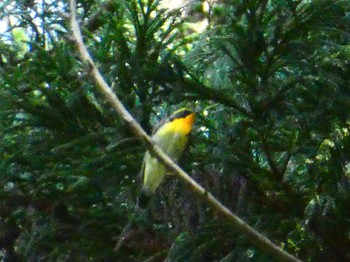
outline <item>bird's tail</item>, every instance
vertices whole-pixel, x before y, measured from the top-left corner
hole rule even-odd
[[[149,191],[144,188],[142,188],[140,195],[138,199],[138,207],[140,207],[142,209],[146,208],[151,198],[151,194],[152,195]]]

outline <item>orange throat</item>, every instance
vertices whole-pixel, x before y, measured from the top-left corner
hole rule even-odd
[[[184,133],[187,134],[191,132],[193,124],[195,120],[195,114],[193,113],[186,116],[186,117],[173,120],[173,124],[175,124],[177,128],[177,130],[179,130]]]

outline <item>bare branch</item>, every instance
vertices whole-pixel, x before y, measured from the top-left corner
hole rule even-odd
[[[99,90],[111,104],[123,120],[128,124],[131,129],[140,140],[143,141],[146,147],[153,155],[157,157],[159,161],[171,171],[172,171],[187,184],[190,185],[192,191],[196,193],[209,205],[217,212],[230,221],[240,233],[244,234],[254,244],[280,261],[300,261],[273,243],[267,238],[248,225],[227,208],[211,194],[195,181],[168,157],[159,147],[154,144],[146,133],[125,108],[121,102],[113,92],[100,74],[83,42],[82,36],[76,16],[76,4],[75,0],[70,0],[70,10],[71,14],[70,18],[70,22],[73,35],[81,60],[89,66],[91,76],[94,80]]]

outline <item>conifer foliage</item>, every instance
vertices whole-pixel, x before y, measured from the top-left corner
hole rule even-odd
[[[99,1],[78,1],[78,13],[85,42],[99,69],[126,107],[148,133],[159,119],[184,106],[190,106],[197,111],[197,120],[188,150],[179,164],[196,180],[245,221],[285,250],[304,261],[350,261],[350,163],[350,131],[349,127],[350,89],[350,2],[346,0],[283,1],[275,0],[227,0],[189,1],[183,9],[170,9],[161,1],[153,0]],[[134,217],[134,209],[141,186],[139,174],[145,149],[97,91],[86,67],[78,59],[67,20],[69,10],[66,1],[26,0],[0,2],[0,177],[0,259],[6,261],[271,261],[271,257],[256,247],[218,215],[214,213],[183,184],[171,177],[161,185],[147,210]],[[129,220],[133,221],[118,252],[113,251],[120,234]]]

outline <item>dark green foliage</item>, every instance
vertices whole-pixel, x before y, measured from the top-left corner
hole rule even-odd
[[[169,11],[160,7],[160,1],[79,1],[79,12],[86,44],[102,74],[129,110],[149,133],[156,121],[183,106],[192,106],[198,113],[189,148],[180,162],[181,166],[228,207],[255,228],[289,252],[306,261],[350,261],[349,219],[350,213],[349,154],[350,150],[349,121],[350,92],[349,41],[350,3],[344,0],[286,1],[249,0],[212,2],[208,11],[202,11],[202,1],[195,1],[184,16],[179,10]],[[139,175],[144,151],[142,146],[99,93],[88,75],[88,68],[79,61],[73,44],[69,39],[69,29],[64,13],[69,11],[65,1],[53,1],[39,5],[34,1],[5,1],[0,8],[0,20],[14,18],[11,27],[18,29],[2,33],[0,38],[0,258],[6,261],[271,261],[271,257],[257,248],[204,203],[199,201],[182,182],[170,178],[162,184],[146,211],[133,213],[141,182]],[[120,233],[129,221],[133,222],[118,253],[113,251]],[[210,24],[201,34],[192,30],[189,24],[205,18]]]

